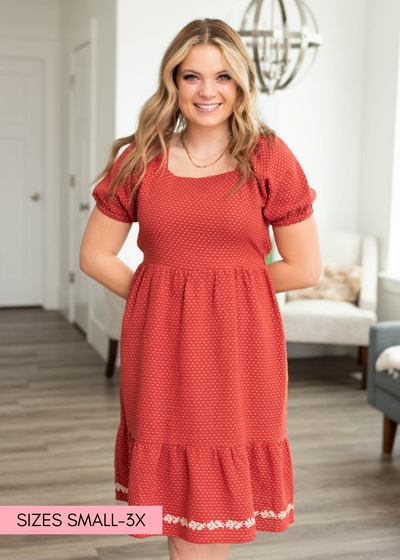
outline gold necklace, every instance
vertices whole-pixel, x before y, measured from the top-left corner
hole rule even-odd
[[[189,158],[193,164],[194,165],[199,168],[205,168],[210,166],[216,163],[224,154],[228,147],[228,145],[225,149],[219,158],[212,163],[208,165],[198,165],[194,163],[189,152],[183,139],[183,131],[180,136],[181,142],[187,153]]]
[[[203,159],[201,159],[197,157],[192,154],[191,154],[189,150],[187,150],[188,154],[189,154],[193,157],[199,161],[206,161],[208,160],[215,155],[216,155],[222,151],[220,150],[216,151],[216,152],[207,158]]]
[[[195,156],[189,152],[189,153],[191,156],[199,161],[207,161],[212,157],[213,157],[219,153],[220,153],[221,150],[220,150],[216,152],[207,158],[203,159],[201,159],[196,156]]]

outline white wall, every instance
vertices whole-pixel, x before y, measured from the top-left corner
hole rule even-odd
[[[60,248],[62,257],[61,268],[61,311],[67,318],[68,314],[69,249],[68,236],[69,155],[69,105],[70,39],[81,26],[89,22],[92,17],[97,17],[97,60],[96,109],[95,118],[96,122],[95,159],[96,175],[104,168],[108,158],[108,150],[115,136],[116,40],[116,0],[69,0],[61,2],[62,56],[61,81],[62,101],[61,152],[62,200],[62,212],[61,223],[62,239]],[[96,341],[98,338],[97,331],[101,328],[104,312],[104,292],[105,288],[93,280],[89,279],[93,285],[94,299],[94,323],[97,327],[93,335]],[[103,355],[105,354],[106,340],[104,336],[101,345]],[[88,193],[94,188],[88,185]],[[89,193],[88,198],[94,204]],[[96,342],[97,348],[100,343]]]
[[[3,38],[9,38],[27,40],[31,39],[50,40],[60,40],[60,0],[0,0],[0,36]]]
[[[60,188],[59,177],[59,95],[60,39],[61,34],[60,19],[60,0],[0,0],[0,38],[3,57],[17,58],[26,60],[35,59],[41,62],[44,68],[42,90],[44,94],[43,105],[44,111],[40,134],[44,133],[43,142],[42,198],[41,202],[43,214],[43,266],[41,271],[43,284],[43,304],[46,309],[57,309],[59,305],[60,280],[59,273],[59,192]]]
[[[364,104],[362,130],[362,157],[360,163],[360,178],[362,185],[362,194],[359,198],[357,221],[363,230],[372,232],[384,241],[381,246],[382,257],[381,268],[386,269],[387,253],[387,244],[390,209],[390,196],[392,185],[393,164],[395,155],[393,150],[394,144],[396,108],[397,75],[399,54],[400,20],[400,2],[396,0],[387,0],[383,3],[378,0],[369,0],[369,6],[367,24],[369,40],[365,49],[366,67],[365,78],[363,83],[364,97]]]
[[[380,252],[380,270],[386,272],[388,265],[388,248],[390,223],[392,182],[395,163],[400,157],[394,150],[396,119],[399,124],[398,107],[396,112],[396,102],[399,98],[398,83],[400,36],[400,2],[396,0],[368,0],[367,25],[368,40],[365,51],[365,69],[363,85],[364,97],[361,134],[360,185],[358,201],[357,222],[360,230],[369,232],[378,237]],[[378,305],[378,320],[400,320],[400,283],[381,278],[379,282]],[[400,208],[397,208],[397,222],[400,216]],[[398,183],[395,188],[400,189]]]

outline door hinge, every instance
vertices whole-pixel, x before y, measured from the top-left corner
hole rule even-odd
[[[71,74],[70,77],[70,88],[74,88],[75,86],[75,75]]]
[[[73,187],[75,186],[75,175],[70,175],[70,186]]]
[[[74,272],[70,272],[69,275],[69,282],[70,284],[74,284],[75,276]]]

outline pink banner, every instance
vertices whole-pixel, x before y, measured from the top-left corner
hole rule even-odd
[[[145,534],[162,534],[162,506],[41,506],[0,506],[0,534]]]

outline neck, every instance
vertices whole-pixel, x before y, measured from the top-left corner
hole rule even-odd
[[[194,151],[197,155],[201,155],[205,149],[208,153],[225,148],[228,143],[230,132],[229,126],[224,124],[216,127],[202,127],[188,123],[185,130],[183,132],[183,137],[187,146]]]

